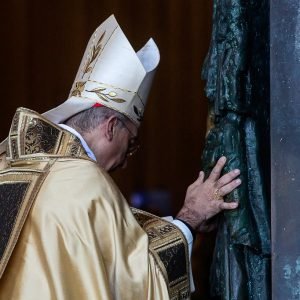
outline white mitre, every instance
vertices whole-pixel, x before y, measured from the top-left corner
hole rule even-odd
[[[113,15],[112,15],[96,29],[89,42],[78,71],[68,99],[61,105],[43,114],[46,118],[55,123],[61,123],[77,113],[95,106],[105,106],[115,110],[125,115],[139,126],[142,119],[155,71],[160,59],[159,51],[153,39],[150,39],[143,48],[136,53],[125,36]]]

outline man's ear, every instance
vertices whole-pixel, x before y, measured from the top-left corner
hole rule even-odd
[[[118,121],[116,117],[114,116],[112,116],[108,118],[105,123],[105,136],[109,142],[110,141],[114,138],[112,137],[114,137],[117,124]]]

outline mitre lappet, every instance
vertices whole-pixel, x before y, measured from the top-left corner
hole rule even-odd
[[[105,106],[115,110],[125,115],[138,126],[143,118],[144,111],[154,75],[156,69],[158,65],[160,57],[158,48],[152,38],[147,42],[143,48],[136,52],[127,39],[113,15],[112,15],[98,27],[90,39],[82,60],[68,99],[60,105],[43,114],[48,119],[56,124],[61,123],[77,113],[95,106]]]

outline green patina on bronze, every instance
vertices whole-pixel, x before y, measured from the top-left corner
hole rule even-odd
[[[270,299],[271,295],[270,272],[270,232],[269,173],[270,150],[269,141],[269,0],[263,0],[230,0],[214,0],[212,37],[209,51],[204,65],[202,77],[207,81],[206,93],[210,103],[210,117],[212,126],[208,132],[206,143],[202,159],[204,169],[207,175],[220,156],[224,155],[228,158],[224,173],[238,167],[241,171],[242,185],[224,200],[229,201],[238,201],[240,206],[237,210],[220,214],[213,261],[211,271],[211,292],[213,299],[231,300],[262,299]]]

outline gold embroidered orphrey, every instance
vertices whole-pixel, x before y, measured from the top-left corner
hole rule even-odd
[[[35,112],[24,108],[19,108],[14,117],[8,139],[8,145],[6,151],[5,165],[0,163],[0,229],[1,233],[0,240],[0,279],[3,274],[20,235],[23,225],[43,183],[55,162],[60,158],[68,158],[90,160],[77,137],[54,124]],[[148,213],[136,209],[132,209],[133,214],[140,225],[148,235],[149,245],[149,250],[165,280],[171,300],[190,298],[190,285],[188,255],[188,249],[186,239],[178,228],[172,224]],[[4,153],[0,153],[0,159],[3,158]]]
[[[0,227],[1,231],[0,242],[0,278],[1,278],[17,241],[30,209],[36,197],[40,187],[48,173],[55,160],[60,157],[75,157],[89,159],[82,147],[78,138],[54,125],[49,126],[49,122],[41,116],[30,110],[23,108],[19,108],[16,113],[13,120],[9,135],[6,156],[8,167],[0,171]],[[43,160],[29,168],[19,167],[21,161],[26,161]]]
[[[189,262],[187,258],[188,248],[185,238],[181,231],[174,225],[158,217],[144,211],[132,208],[132,212],[140,225],[147,233],[149,240],[149,249],[155,260],[159,266],[168,285],[170,298],[171,300],[180,299],[189,299],[190,293]]]

